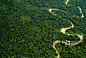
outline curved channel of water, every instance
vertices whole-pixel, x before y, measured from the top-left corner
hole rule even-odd
[[[57,51],[55,52],[59,55],[55,57],[59,58],[60,56],[60,55],[55,46],[55,44],[60,43],[60,42],[66,44],[64,45],[74,46],[82,42],[83,38],[83,33],[82,35],[76,34],[67,34],[65,33],[67,29],[70,29],[74,27],[74,24],[72,22],[69,21],[67,22],[71,23],[72,26],[65,28],[63,28],[60,30],[62,33],[70,36],[71,35],[76,35],[81,39],[79,41],[75,43],[67,44],[67,43],[63,41],[57,40],[53,43],[53,48]],[[52,14],[56,16],[55,14],[50,11],[55,10],[61,10],[59,9],[49,9],[49,12]],[[77,6],[79,8],[82,15],[82,17],[84,17],[83,12],[82,14],[81,8]],[[69,0],[67,0],[65,4],[67,5],[67,4]]]

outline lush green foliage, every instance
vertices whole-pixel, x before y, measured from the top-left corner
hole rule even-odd
[[[60,32],[61,28],[71,26],[71,24],[66,21],[67,20],[68,20],[74,23],[75,27],[69,30],[67,30],[67,33],[82,34],[83,34],[84,38],[83,42],[77,45],[72,47],[68,46],[63,45],[65,44],[59,43],[56,46],[58,51],[60,52],[61,58],[65,57],[66,58],[85,58],[86,56],[86,50],[85,52],[86,46],[86,1],[84,0],[70,0],[67,6],[65,4],[63,0],[12,0],[0,0],[1,3],[0,4],[0,37],[0,58],[19,58],[25,58],[23,57],[30,58],[55,58],[56,54],[54,49],[53,48],[53,42],[57,40],[61,40],[65,41],[66,39],[69,40],[73,41],[77,41],[80,39],[76,36],[69,36],[65,35]],[[52,11],[58,16],[55,16],[49,13],[49,9],[52,8],[57,8],[61,10],[57,11]],[[81,14],[78,9],[77,6],[81,7],[82,9],[82,11],[85,16],[84,18],[80,17],[81,16]],[[75,17],[78,16],[80,16],[79,17]],[[66,20],[64,20],[65,18]]]

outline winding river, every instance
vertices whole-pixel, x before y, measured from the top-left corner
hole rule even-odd
[[[70,1],[68,0],[67,0],[65,4],[68,5],[66,4]]]
[[[82,17],[84,17],[83,12],[82,14],[81,8],[77,6],[79,8],[80,12],[82,15]]]
[[[53,48],[57,51],[55,52],[59,55],[55,57],[59,58],[60,56],[60,55],[55,46],[56,44],[61,42],[62,43],[66,45],[73,46],[74,46],[82,42],[83,38],[83,33],[82,35],[76,34],[66,34],[66,30],[69,29],[73,28],[74,26],[75,25],[71,22],[69,21],[67,22],[71,23],[71,26],[66,28],[62,28],[60,31],[64,34],[68,35],[68,36],[72,35],[76,35],[81,39],[79,41],[75,43],[67,44],[67,43],[63,41],[57,40],[54,42],[53,43]],[[49,9],[49,12],[54,15],[57,16],[55,14],[50,11],[55,10],[61,10],[59,9]],[[79,8],[80,12],[82,15],[82,17],[84,17],[83,12],[82,14],[81,8],[77,6]],[[67,5],[67,4],[69,0],[67,0],[65,4]]]

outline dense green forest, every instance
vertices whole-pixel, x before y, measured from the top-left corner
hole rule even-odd
[[[86,50],[85,52],[86,46],[86,0],[70,0],[68,3],[68,5],[65,5],[65,0],[0,0],[0,58],[57,58],[54,56],[57,56],[56,52],[53,48],[53,42],[57,40],[65,41],[68,40],[75,41],[79,41],[80,39],[76,36],[69,36],[64,34],[60,32],[61,28],[71,26],[71,25],[67,20],[68,20],[72,22],[75,26],[75,27],[66,31],[66,33],[79,34],[83,34],[83,42],[77,45],[72,47],[70,46],[66,46],[64,45],[65,44],[59,43],[56,45],[57,49],[59,52],[61,57],[59,58],[86,58]],[[55,16],[48,12],[50,8],[55,8],[60,9],[58,12],[57,10],[51,11],[57,15]],[[83,15],[84,13],[84,18],[81,17],[81,13],[77,7],[78,6],[82,8]],[[75,17],[78,16],[80,17]],[[63,19],[67,19],[65,20]]]

